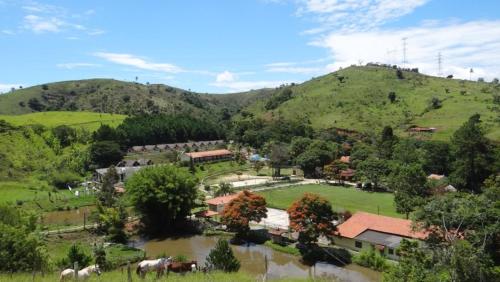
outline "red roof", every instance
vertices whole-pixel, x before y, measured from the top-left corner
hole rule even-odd
[[[426,238],[426,232],[414,232],[411,227],[412,221],[408,220],[384,216],[363,212],[356,212],[355,214],[343,223],[337,226],[337,231],[340,236],[350,238],[354,238],[365,231],[370,230],[416,239],[422,239]]]
[[[196,152],[186,153],[186,155],[192,158],[211,157],[217,156],[221,156],[232,155],[232,152],[228,150],[224,149],[219,149],[221,150],[214,150],[208,151]]]
[[[355,174],[355,170],[351,169],[347,169],[345,170],[341,170],[340,175],[340,176],[345,177],[353,177]]]
[[[229,195],[213,198],[205,201],[207,204],[218,205],[224,205],[230,202],[238,196],[238,194],[231,194]]]
[[[432,174],[431,174],[427,177],[428,179],[439,180],[445,177],[444,175]]]
[[[198,217],[211,217],[218,214],[217,212],[209,210],[202,210],[204,211],[200,211],[195,214]]]

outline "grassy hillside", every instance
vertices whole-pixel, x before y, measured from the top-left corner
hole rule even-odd
[[[83,128],[90,131],[94,131],[96,129],[102,124],[106,124],[115,127],[119,125],[126,117],[125,115],[88,112],[70,112],[66,111],[62,112],[55,111],[53,112],[41,112],[18,115],[0,115],[0,120],[4,120],[11,124],[18,126],[23,126],[27,125],[40,124],[50,128],[51,127],[55,127],[61,125],[68,125],[77,128]]]
[[[17,90],[8,94],[0,95],[0,113],[5,115],[22,114],[40,111],[86,111],[125,114],[152,113],[186,114],[199,117],[227,119],[241,108],[266,95],[270,90],[262,90],[231,94],[200,94],[160,84],[143,84],[107,79],[91,79],[89,80],[68,81],[45,84]]]
[[[379,130],[386,125],[392,125],[400,135],[404,133],[410,125],[437,127],[437,132],[433,134],[432,139],[447,140],[459,126],[475,113],[481,114],[488,137],[495,140],[500,140],[500,106],[493,97],[500,95],[500,85],[496,84],[433,77],[411,72],[403,71],[403,78],[398,78],[394,69],[374,66],[351,67],[289,87],[292,91],[291,97],[284,96],[283,89],[276,91],[271,98],[260,100],[246,108],[245,112],[268,119],[279,117],[287,119],[309,119],[315,129],[319,129],[335,127],[351,129],[367,133]],[[391,91],[396,95],[395,101],[391,102],[388,96]],[[437,103],[436,108],[431,106],[433,97]],[[274,99],[274,104],[269,101]]]

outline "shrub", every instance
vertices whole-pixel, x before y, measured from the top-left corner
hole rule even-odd
[[[237,258],[234,255],[232,250],[229,245],[228,241],[223,239],[219,239],[215,247],[210,252],[206,260],[206,265],[208,269],[215,270],[220,270],[226,272],[237,272],[241,265]]]
[[[70,248],[66,257],[62,259],[57,263],[60,268],[73,268],[75,262],[78,262],[78,265],[80,269],[87,267],[90,263],[91,263],[92,259],[89,255],[85,253],[82,247],[78,244],[73,244]]]
[[[353,256],[353,261],[357,264],[362,266],[371,268],[378,271],[382,271],[387,270],[389,266],[385,258],[377,251],[376,251],[372,248],[371,248],[367,250],[362,250],[358,255]]]
[[[442,102],[439,98],[435,97],[433,97],[429,102],[429,108],[433,109],[437,109],[441,108],[442,104]]]
[[[62,170],[64,171],[58,171],[53,173],[50,180],[50,183],[54,186],[60,189],[66,189],[68,185],[75,185],[80,180],[80,176],[72,172]]]
[[[398,69],[396,71],[396,75],[398,79],[404,79],[404,76],[402,70]]]
[[[396,99],[396,93],[392,91],[390,93],[389,91],[388,98],[392,104],[393,103],[394,103]]]

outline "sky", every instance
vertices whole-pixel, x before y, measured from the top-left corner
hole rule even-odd
[[[458,78],[475,79],[482,77],[488,81],[500,75],[500,1],[496,0],[265,0],[142,0],[30,1],[0,0],[0,92],[7,92],[13,87],[28,86],[57,81],[96,78],[112,78],[122,80],[166,84],[203,93],[228,93],[275,86],[293,82],[299,83],[353,64],[376,62],[403,65],[403,38],[406,38],[406,67],[418,67],[422,73],[445,76],[451,74]],[[441,73],[437,65],[441,53]]]

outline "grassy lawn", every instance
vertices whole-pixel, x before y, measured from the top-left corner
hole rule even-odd
[[[248,164],[240,165],[233,161],[222,161],[224,162],[219,162],[203,164],[196,166],[196,171],[195,175],[199,180],[209,177],[213,175],[218,176],[222,175],[227,172],[227,173],[239,171],[244,171],[248,169]]]
[[[334,210],[340,211],[347,210],[352,212],[361,211],[376,213],[378,212],[382,215],[397,217],[404,217],[404,215],[398,214],[395,209],[393,201],[393,195],[389,193],[377,193],[361,191],[350,187],[346,188],[335,186],[310,184],[312,185],[303,185],[265,191],[258,193],[266,198],[269,207],[283,209],[287,209],[291,203],[299,198],[306,192],[314,193],[320,195],[330,201]]]
[[[41,112],[19,115],[0,115],[0,120],[4,120],[11,124],[19,126],[35,124],[41,124],[47,127],[55,127],[61,125],[68,125],[77,128],[83,128],[90,131],[93,131],[100,127],[101,124],[107,124],[113,127],[118,126],[126,117],[125,115],[101,113],[89,112],[79,112],[57,111],[51,112]]]

